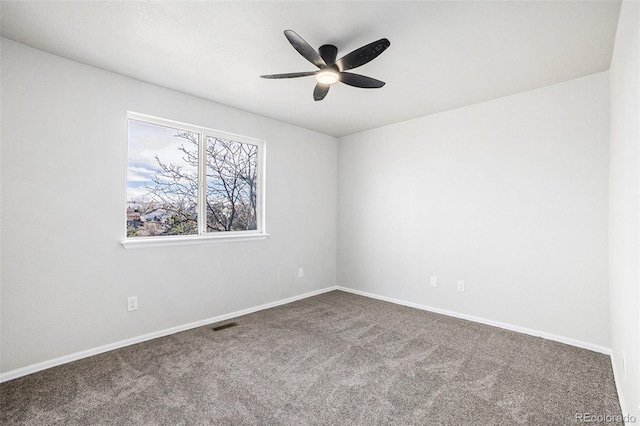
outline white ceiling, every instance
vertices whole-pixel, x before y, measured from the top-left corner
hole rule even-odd
[[[335,136],[340,136],[569,80],[609,69],[620,5],[617,1],[495,1],[485,2],[431,1],[415,2],[385,1],[282,2],[252,1],[111,2],[103,1],[61,2],[1,1],[1,32],[2,36],[76,61]],[[315,48],[326,43],[337,45],[339,57],[365,44],[384,37],[391,41],[391,47],[375,60],[353,71],[387,82],[382,89],[359,89],[341,84],[334,85],[323,102],[313,101],[314,77],[282,80],[267,80],[257,77],[262,74],[316,70],[288,42],[282,32],[291,28]]]

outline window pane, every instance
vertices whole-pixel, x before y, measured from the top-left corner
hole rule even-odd
[[[258,161],[258,146],[224,139],[207,136],[206,159],[206,216],[207,232],[257,230],[257,193]]]
[[[198,151],[199,135],[196,133],[129,119],[128,124],[127,214],[127,237],[137,237],[197,234],[198,164]]]

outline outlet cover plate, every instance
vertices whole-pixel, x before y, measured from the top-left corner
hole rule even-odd
[[[138,301],[137,296],[131,296],[133,297],[128,297],[127,302],[127,309],[130,313],[130,311],[134,311],[138,309]]]

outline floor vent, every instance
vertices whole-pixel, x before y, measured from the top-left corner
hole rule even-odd
[[[230,323],[215,327],[211,328],[215,331],[219,331],[232,327],[237,326],[237,323],[231,322],[233,323]]]

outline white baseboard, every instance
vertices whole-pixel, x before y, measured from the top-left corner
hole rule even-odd
[[[622,386],[619,384],[622,383],[622,379],[619,375],[616,360],[615,354],[612,350],[611,357],[611,361],[614,378],[616,386],[616,390],[618,395],[618,398],[623,416],[630,414],[627,409],[625,399],[623,395]],[[630,424],[629,422],[624,424]]]
[[[230,319],[259,311],[275,307],[338,289],[337,285],[327,288],[292,297],[250,308],[174,327],[131,338],[75,353],[54,359],[34,364],[0,374],[0,383],[15,379],[26,375],[57,366],[116,349],[128,346],[183,331]]]
[[[366,292],[337,285],[337,289],[343,291],[388,302],[414,308],[458,318],[501,328],[551,340],[582,348],[607,355],[611,355],[611,350],[610,348],[566,337],[514,325],[456,312],[433,307],[416,303],[410,302]]]
[[[472,321],[551,340],[609,355],[612,349],[566,337],[473,316],[388,297],[340,286],[333,286],[319,290],[246,309],[166,329],[78,352],[54,359],[34,364],[0,374],[0,383],[14,379],[43,370],[109,351],[187,330],[222,321],[259,311],[275,307],[335,290],[339,290],[396,304]],[[616,376],[616,384],[622,405],[621,391]],[[612,356],[612,361],[616,375],[615,360]]]

